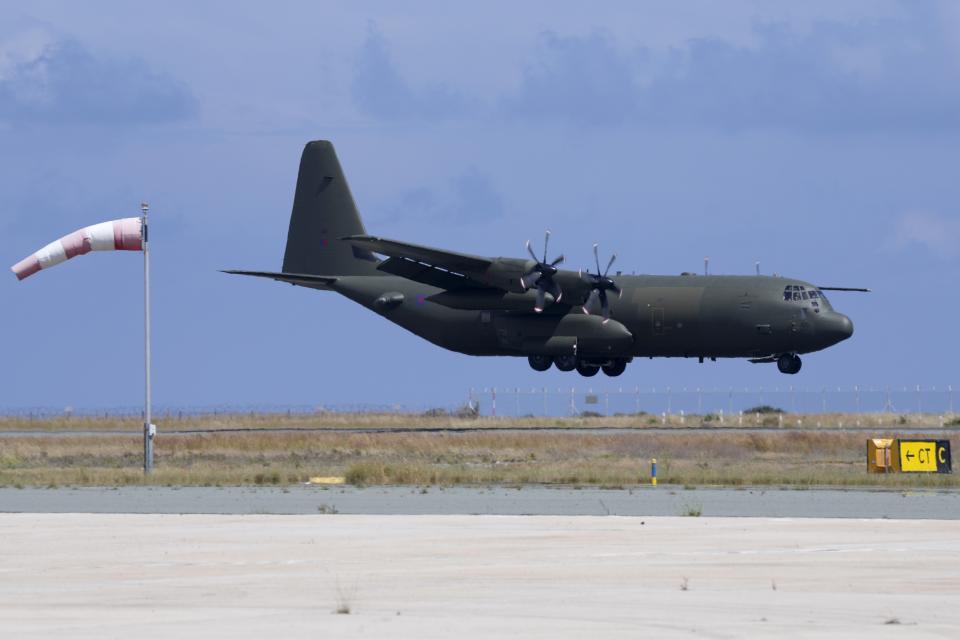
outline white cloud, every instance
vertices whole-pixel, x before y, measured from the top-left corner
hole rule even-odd
[[[0,82],[8,80],[14,73],[18,66],[37,61],[54,41],[52,34],[47,30],[39,28],[31,28],[14,35],[6,41],[0,42]]]
[[[164,73],[155,71],[139,58],[131,56],[108,56],[92,52],[75,39],[59,36],[46,28],[33,27],[16,33],[0,42],[0,121],[15,122],[41,122],[51,124],[80,123],[136,123],[173,121],[191,117],[197,110],[196,99],[184,84]]]
[[[901,217],[897,223],[892,240],[892,245],[896,248],[902,250],[913,250],[919,248],[944,260],[954,259],[960,256],[960,219],[952,218],[919,212],[911,212]]]

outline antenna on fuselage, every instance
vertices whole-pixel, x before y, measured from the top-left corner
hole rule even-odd
[[[756,275],[759,276],[760,274],[760,261],[756,261],[755,263],[755,267]]]

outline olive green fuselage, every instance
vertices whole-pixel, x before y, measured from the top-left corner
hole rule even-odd
[[[341,276],[329,288],[380,314],[392,322],[443,348],[471,355],[524,356],[538,354],[556,356],[571,353],[587,359],[650,357],[761,358],[779,354],[801,354],[821,350],[851,336],[853,326],[848,317],[834,311],[826,299],[784,300],[787,285],[797,285],[816,291],[813,285],[789,278],[762,276],[684,276],[616,275],[622,295],[611,299],[611,321],[605,325],[598,316],[583,313],[583,294],[572,292],[540,314],[533,312],[533,292],[516,296],[510,308],[456,309],[427,299],[444,291],[399,276]]]

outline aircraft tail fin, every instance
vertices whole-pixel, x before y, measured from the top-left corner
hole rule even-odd
[[[333,146],[328,140],[308,142],[302,154],[282,270],[286,274],[368,275],[380,275],[376,270],[378,260],[370,251],[356,248],[341,238],[366,232]]]

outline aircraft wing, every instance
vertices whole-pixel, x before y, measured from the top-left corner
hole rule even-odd
[[[516,294],[523,294],[527,292],[521,277],[529,266],[529,260],[509,258],[489,258],[439,249],[366,235],[355,235],[342,238],[356,248],[384,255],[389,258],[377,265],[377,270],[449,291],[457,291],[465,289],[484,291],[494,289]]]
[[[377,268],[381,271],[445,290],[455,290],[469,286],[476,286],[473,280],[464,275],[435,267],[420,261],[404,258],[391,257],[379,264]]]
[[[341,238],[356,247],[394,258],[400,258],[414,261],[459,274],[481,273],[487,270],[493,263],[492,259],[444,250],[398,241],[364,235],[355,235]]]

